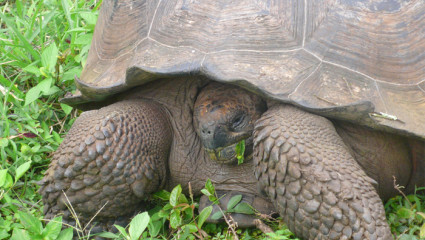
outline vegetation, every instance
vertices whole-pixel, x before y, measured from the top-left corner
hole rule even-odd
[[[74,76],[79,76],[86,60],[100,4],[97,0],[23,0],[9,1],[0,0],[0,102],[0,239],[71,239],[75,234],[70,226],[62,227],[62,220],[60,216],[50,220],[43,219],[43,212],[37,183],[48,166],[52,152],[57,148],[79,113],[78,111],[58,101],[65,93],[76,91],[73,82]],[[127,229],[119,228],[119,233],[104,233],[103,237],[130,239],[144,238],[150,236],[154,239],[167,239],[171,238],[186,239],[204,238],[215,239],[227,239],[236,236],[242,239],[264,239],[267,235],[256,229],[239,230],[230,224],[206,224],[205,219],[211,214],[211,208],[205,208],[199,215],[197,200],[190,195],[189,199],[181,193],[181,189],[178,185],[170,194],[164,191],[155,194],[156,204],[150,211],[135,216]],[[416,239],[425,238],[425,195],[414,194],[409,196],[397,196],[386,203],[387,217],[393,232],[398,239]],[[280,221],[274,220],[270,223],[275,232],[267,234],[268,239],[295,239]],[[215,193],[212,184],[207,183],[203,192],[214,201]],[[226,213],[237,211],[240,199],[236,195]]]

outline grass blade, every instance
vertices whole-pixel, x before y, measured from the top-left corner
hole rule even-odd
[[[19,39],[23,44],[23,47],[30,53],[33,58],[33,59],[38,60],[40,59],[39,53],[33,49],[32,45],[28,42],[22,34],[17,30],[12,22],[0,11],[0,18],[6,23],[7,27],[11,29],[13,32]]]

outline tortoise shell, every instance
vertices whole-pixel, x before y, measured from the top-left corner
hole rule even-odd
[[[183,75],[199,75],[214,80],[238,85],[262,96],[295,105],[312,112],[328,117],[347,120],[372,127],[416,136],[425,139],[425,5],[423,0],[319,0],[275,0],[240,0],[236,1],[218,0],[148,0],[104,0],[100,12],[87,62],[80,79],[76,81],[79,91],[65,101],[74,104],[101,100],[109,96],[160,78],[170,78]]]

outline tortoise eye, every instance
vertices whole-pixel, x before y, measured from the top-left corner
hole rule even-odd
[[[235,118],[234,119],[232,123],[232,128],[234,128],[234,129],[240,126],[241,126],[244,121],[245,117],[244,115],[239,115]]]

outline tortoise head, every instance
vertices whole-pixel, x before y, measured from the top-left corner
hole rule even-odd
[[[266,104],[260,97],[243,89],[236,86],[217,83],[213,82],[202,89],[196,100],[194,110],[194,122],[197,134],[200,137],[204,147],[211,159],[221,163],[227,163],[231,164],[237,162],[236,153],[236,146],[240,141],[245,140],[245,158],[252,158],[253,132],[255,122],[266,109]]]

